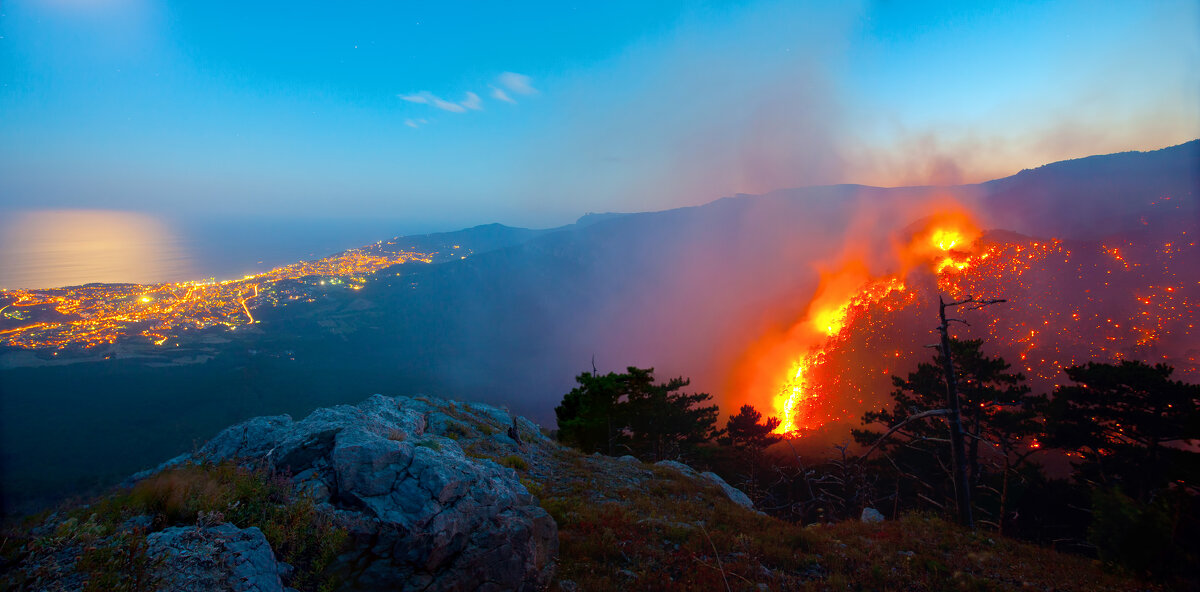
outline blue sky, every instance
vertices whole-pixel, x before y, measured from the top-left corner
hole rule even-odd
[[[565,223],[588,211],[641,211],[703,203],[722,196],[791,186],[847,182],[887,185],[981,181],[1047,162],[1102,152],[1156,148],[1200,137],[1200,11],[1196,2],[861,3],[731,2],[454,3],[154,2],[146,0],[14,0],[0,5],[0,209],[109,208],[164,214],[399,219],[452,227],[495,221],[534,227]]]

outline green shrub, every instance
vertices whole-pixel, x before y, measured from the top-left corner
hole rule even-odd
[[[509,455],[502,459],[500,464],[506,467],[521,471],[527,470],[528,464],[524,459],[516,455]]]
[[[1093,521],[1089,529],[1089,540],[1096,546],[1099,557],[1107,563],[1124,568],[1135,574],[1165,576],[1172,566],[1182,562],[1182,552],[1173,542],[1171,516],[1164,502],[1143,504],[1127,496],[1119,489],[1097,489],[1093,494]]]
[[[171,526],[210,525],[229,522],[240,528],[257,527],[263,532],[278,559],[296,568],[288,585],[303,591],[331,590],[338,584],[329,567],[348,542],[348,533],[319,511],[311,498],[295,494],[289,475],[224,463],[216,465],[186,465],[166,470],[140,481],[131,490],[111,494],[86,507],[72,510],[51,534],[30,538],[23,552],[53,554],[74,548],[79,550],[78,568],[87,580],[83,590],[128,591],[156,590],[152,566],[146,552],[146,534]],[[150,529],[122,527],[123,523],[134,516],[151,516]],[[29,575],[16,574],[0,582],[0,589]]]
[[[85,546],[77,568],[88,576],[83,588],[84,592],[136,592],[156,590],[158,583],[153,575],[153,563],[148,554],[145,532],[119,533],[101,544]]]
[[[471,429],[463,423],[457,422],[448,422],[444,435],[450,439],[457,440],[471,436]]]

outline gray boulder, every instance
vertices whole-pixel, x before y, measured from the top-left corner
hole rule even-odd
[[[861,522],[866,523],[872,523],[883,522],[885,519],[884,515],[874,508],[867,507],[863,509],[860,519]]]
[[[674,469],[690,477],[711,482],[719,487],[731,501],[748,509],[754,510],[753,501],[742,491],[730,485],[726,481],[716,474],[711,472],[700,473],[686,464],[675,461],[666,460],[655,463],[655,465]]]
[[[505,433],[514,424],[511,414],[493,407],[416,398],[375,395],[359,405],[318,409],[300,422],[286,416],[258,417],[226,429],[201,448],[192,460],[214,462],[233,459],[290,471],[298,487],[314,496],[322,509],[348,528],[358,542],[352,552],[338,559],[349,589],[428,590],[537,590],[549,584],[557,551],[557,526],[520,482],[515,471],[492,462],[467,456],[457,441],[485,439],[497,446],[516,445]],[[534,424],[518,419],[522,440],[546,439]]]
[[[753,501],[745,493],[729,484],[716,474],[712,472],[705,472],[700,474],[700,478],[707,480],[715,484],[722,489],[727,497],[735,503],[745,508],[753,510],[754,506]]]
[[[155,574],[160,590],[176,592],[206,592],[214,590],[226,590],[232,592],[285,592],[279,576],[280,568],[263,533],[257,528],[239,529],[230,523],[205,528],[191,527],[173,527],[147,535],[147,553],[155,562]]]

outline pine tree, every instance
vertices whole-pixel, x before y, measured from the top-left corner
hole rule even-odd
[[[560,405],[555,408],[559,431],[558,436],[560,441],[576,447],[587,453],[598,452],[613,454],[620,441],[625,420],[620,402],[623,393],[621,375],[611,372],[603,376],[596,372],[584,372],[576,377],[577,387],[565,395]]]
[[[1021,373],[1008,373],[1010,365],[1001,358],[983,355],[982,340],[951,340],[950,347],[954,362],[963,430],[967,436],[966,457],[968,483],[974,488],[983,485],[988,474],[985,458],[993,461],[996,469],[992,475],[1002,478],[994,484],[998,526],[1008,506],[1008,477],[1033,451],[1027,444],[1040,431],[1032,407],[1035,400],[1027,396],[1030,391]],[[867,429],[853,431],[854,439],[862,444],[873,445],[890,457],[900,478],[918,484],[909,492],[931,500],[942,499],[952,507],[954,495],[950,475],[954,461],[947,441],[944,409],[946,404],[945,364],[940,351],[933,361],[919,364],[917,370],[904,378],[894,376],[893,409],[864,413],[863,424],[903,425],[886,440],[878,441],[882,433]]]
[[[586,452],[602,452],[612,455],[633,452],[647,459],[659,460],[684,454],[698,443],[710,441],[717,436],[716,424],[719,411],[717,405],[704,405],[712,400],[709,394],[679,392],[691,382],[681,377],[655,385],[652,368],[628,367],[625,374],[586,372],[576,377],[579,386],[564,396],[562,403],[555,409],[559,426],[559,439]]]
[[[1065,369],[1066,374],[1076,384],[1059,386],[1052,398],[1042,404],[1047,433],[1046,445],[1074,453],[1080,460],[1077,464],[1080,478],[1101,485],[1122,485],[1130,495],[1145,503],[1154,492],[1174,483],[1195,487],[1200,469],[1200,454],[1186,444],[1200,440],[1200,386],[1170,379],[1173,369],[1163,364],[1151,366],[1142,362],[1124,361],[1118,364],[1090,363]]]
[[[762,415],[752,406],[747,404],[742,406],[738,414],[731,416],[726,423],[725,434],[722,440],[725,444],[753,449],[763,449],[781,440],[782,436],[773,434],[774,430],[780,425],[780,419],[770,416],[765,423],[761,423]]]

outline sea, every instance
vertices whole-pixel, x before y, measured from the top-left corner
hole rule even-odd
[[[0,289],[41,289],[92,283],[156,283],[195,280],[238,278],[301,260],[311,260],[399,236],[457,229],[452,223],[440,225],[393,218],[355,219],[332,219],[279,216],[175,216],[141,212],[89,209],[9,211],[0,216]]]

